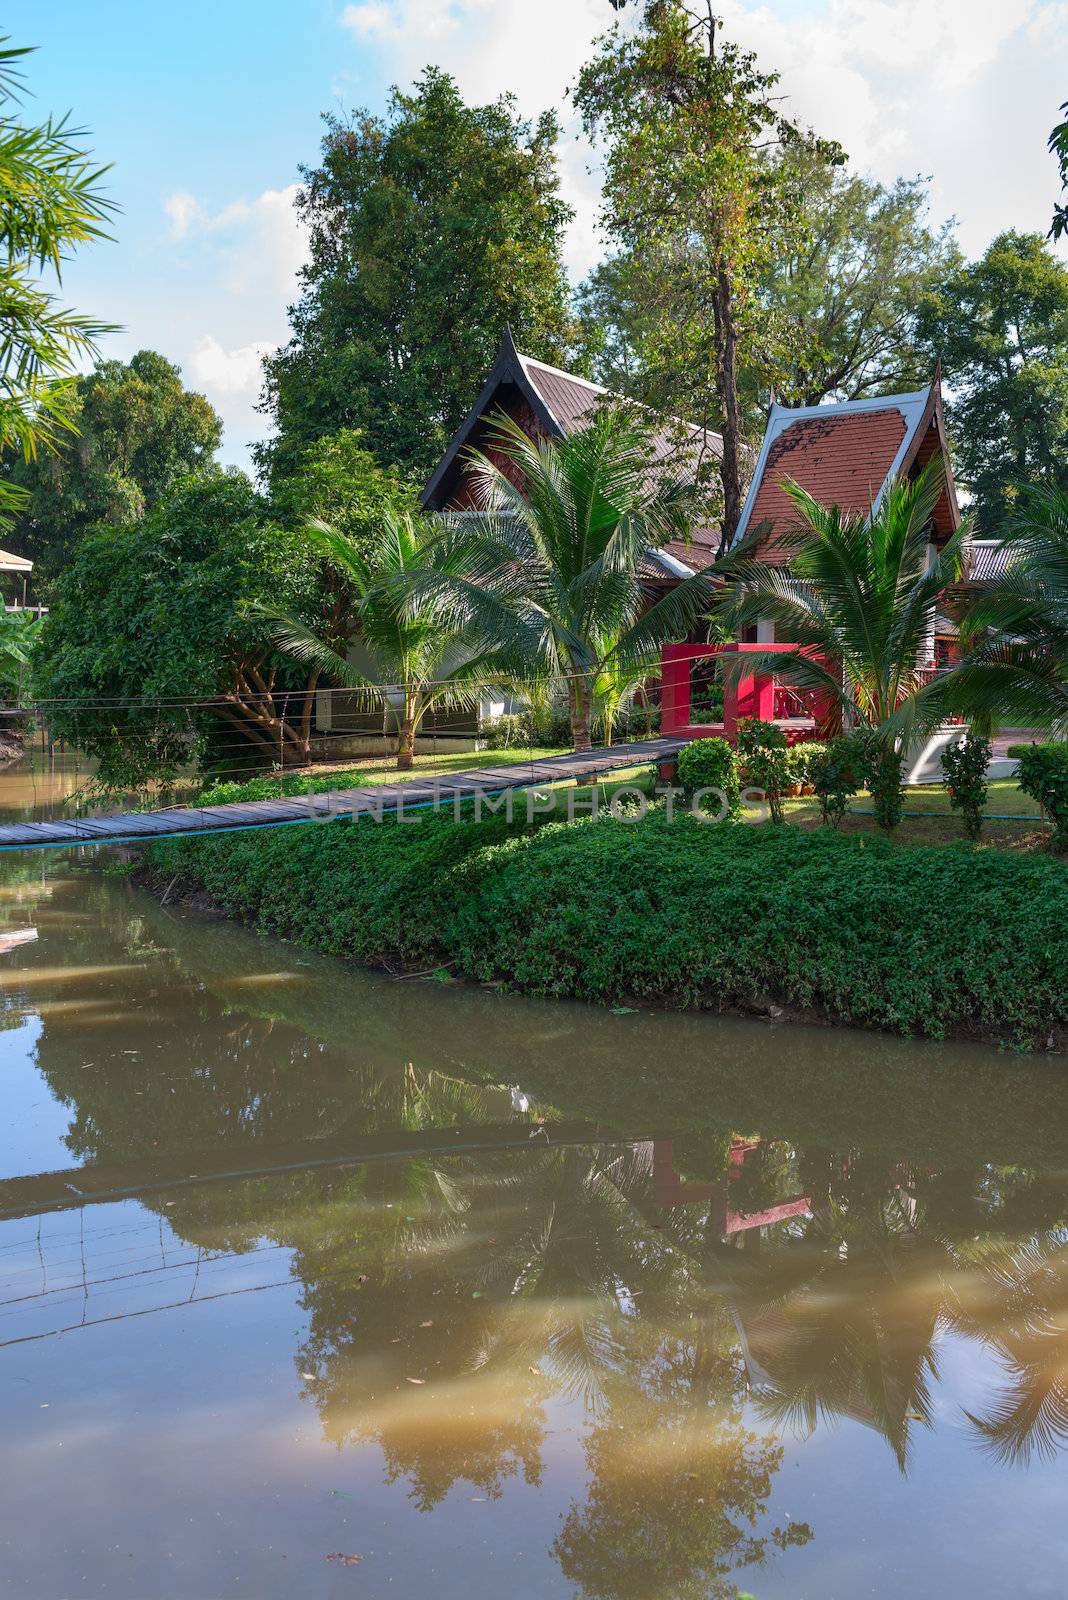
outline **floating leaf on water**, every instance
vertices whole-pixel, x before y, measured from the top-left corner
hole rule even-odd
[[[324,1557],[326,1561],[352,1566],[358,1564],[365,1558],[360,1554],[337,1552],[331,1552]]]
[[[482,1292],[477,1290],[473,1291],[471,1297],[474,1298],[482,1298]]]
[[[317,1375],[310,1372],[302,1372],[301,1377],[307,1381],[317,1381]]]
[[[529,1368],[530,1373],[537,1376],[544,1376],[544,1372],[535,1365],[531,1365]]]
[[[362,1285],[369,1281],[369,1274],[359,1274],[356,1280],[357,1285]]]
[[[618,1006],[610,1008],[612,1013],[616,1015],[637,1014],[637,1008],[626,1006]]]
[[[352,1492],[338,1489],[334,1489],[330,1491],[331,1497],[346,1498],[353,1498]]]
[[[419,1325],[421,1329],[429,1328],[433,1326],[433,1322],[432,1319],[423,1322]]]
[[[421,1386],[425,1385],[426,1381],[425,1379],[414,1377],[407,1377],[406,1381],[410,1384],[417,1386]]]

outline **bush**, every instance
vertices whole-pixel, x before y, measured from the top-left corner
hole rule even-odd
[[[523,748],[571,749],[572,744],[570,720],[565,708],[528,708],[518,713],[497,717],[484,730],[485,746],[490,749]]]
[[[306,775],[279,772],[276,776],[262,776],[242,782],[228,781],[204,786],[189,803],[193,805],[216,805],[282,798],[355,787],[365,783],[364,774],[355,768],[339,771]]]
[[[755,718],[741,718],[738,724],[738,751],[746,784],[764,792],[769,806],[772,823],[781,823],[784,818],[783,798],[791,783],[790,756],[785,732],[772,724]]]
[[[802,741],[790,747],[788,754],[788,768],[792,783],[814,786],[816,766],[825,754],[828,747],[825,743],[816,741]]]
[[[863,750],[855,736],[843,735],[822,746],[815,747],[816,752],[810,759],[811,780],[819,800],[822,822],[837,829],[847,809],[848,801],[864,786],[866,763]]]
[[[729,817],[737,817],[741,809],[738,765],[735,751],[726,739],[715,737],[693,741],[680,752],[677,767],[679,784],[689,802],[700,789],[718,789],[725,798]],[[722,809],[711,805],[704,805],[704,809]]]
[[[1068,851],[1068,744],[1048,742],[1014,747],[1019,764],[1018,783],[1021,790],[1040,804],[1054,828],[1052,844],[1055,850]]]
[[[951,1030],[982,1030],[1022,1043],[1068,1025],[1067,864],[1048,857],[962,850],[959,846],[896,847],[888,841],[789,828],[711,827],[685,815],[670,823],[661,811],[634,823],[606,819],[508,828],[503,816],[459,824],[428,814],[420,826],[347,820],[153,845],[150,856],[163,883],[177,874],[259,928],[357,961],[442,965],[466,979],[504,981],[525,992],[617,1005],[655,1002],[722,1010],[771,999],[855,1024],[940,1036]]]
[[[991,754],[990,740],[969,731],[961,742],[948,747],[942,756],[943,779],[952,808],[961,812],[966,834],[974,841],[980,836],[983,818],[982,813],[988,797],[986,776]]]
[[[893,831],[900,821],[903,808],[902,753],[897,747],[880,738],[875,729],[858,729],[853,736],[863,754],[865,784],[871,796],[877,823],[887,832]]]

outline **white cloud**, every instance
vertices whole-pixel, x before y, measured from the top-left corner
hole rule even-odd
[[[797,115],[844,144],[854,165],[886,181],[919,172],[932,174],[932,204],[936,217],[959,216],[963,247],[977,253],[1002,226],[1045,230],[1056,184],[1043,147],[1068,81],[1068,6],[1061,0],[810,0],[803,6],[760,0],[719,0],[727,34],[757,52],[762,66],[782,72],[782,88]],[[555,104],[563,113],[568,137],[561,151],[564,193],[579,212],[568,242],[568,266],[579,276],[597,259],[597,184],[586,172],[591,158],[563,96],[593,44],[616,18],[604,0],[360,0],[345,7],[340,22],[364,50],[380,52],[389,75],[404,83],[432,59],[455,75],[465,96],[487,100],[510,88],[526,115]],[[621,16],[628,27],[637,22],[637,0]]]
[[[171,237],[180,240],[186,236],[194,220],[198,216],[200,208],[195,196],[185,191],[176,191],[168,197],[164,204],[164,210],[171,220]]]
[[[257,395],[262,379],[262,358],[273,348],[272,344],[262,341],[227,350],[211,334],[205,334],[195,345],[188,358],[188,370],[197,385],[209,391],[228,395],[245,394]]]

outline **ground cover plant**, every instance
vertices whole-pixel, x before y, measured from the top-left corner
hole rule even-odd
[[[505,983],[528,993],[613,1004],[652,1003],[723,1010],[778,1003],[847,1022],[911,1033],[977,1032],[1019,1043],[1055,1041],[1068,1021],[1068,865],[1046,855],[1025,856],[964,846],[910,850],[873,836],[850,838],[825,830],[717,825],[685,816],[669,823],[661,809],[640,820],[510,825],[502,815],[469,822],[429,816],[417,827],[359,821],[154,845],[150,868],[162,880],[204,890],[222,910],[268,932],[364,963],[447,971],[456,977]]]

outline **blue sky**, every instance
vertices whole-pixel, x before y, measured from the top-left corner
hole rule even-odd
[[[511,89],[526,113],[554,103],[565,119],[564,187],[578,214],[567,244],[568,267],[577,279],[598,255],[595,160],[570,123],[564,93],[596,34],[614,19],[607,0],[185,0],[179,7],[108,0],[8,0],[3,25],[16,42],[40,46],[26,69],[34,110],[72,110],[102,159],[113,163],[111,191],[122,207],[114,242],[83,253],[65,275],[70,301],[123,326],[105,350],[123,356],[147,344],[181,363],[187,382],[207,393],[225,420],[224,459],[248,465],[247,445],[267,428],[255,411],[260,352],[283,340],[303,244],[291,206],[300,163],[316,159],[322,111],[383,106],[391,81],[407,82],[430,60],[455,72],[469,98],[489,98]],[[963,247],[977,253],[1002,226],[1046,229],[1056,182],[1043,142],[1068,89],[1068,3],[1052,0],[720,0],[727,30],[780,70],[795,112],[845,144],[857,166],[886,181],[901,173],[931,173],[936,217],[956,215]]]

